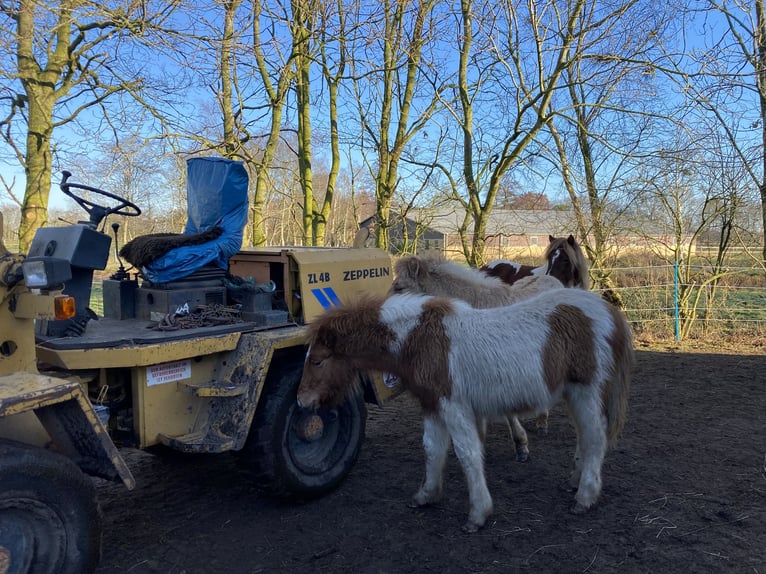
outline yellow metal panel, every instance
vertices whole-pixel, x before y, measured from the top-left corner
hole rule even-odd
[[[87,369],[96,367],[107,368],[145,366],[211,354],[235,349],[240,337],[239,332],[213,337],[204,337],[185,340],[163,342],[159,344],[126,346],[127,347],[64,350],[54,350],[39,346],[36,351],[40,361],[65,369]]]
[[[213,370],[217,364],[218,356],[205,356],[202,360],[183,359],[177,362],[188,367],[190,377],[185,377],[167,382],[155,382],[151,385],[148,377],[150,367],[137,367],[132,370],[133,382],[134,428],[136,435],[139,439],[141,449],[160,443],[158,435],[179,436],[184,435],[192,431],[198,417],[207,403],[205,398],[199,397],[183,383],[207,381],[213,379]]]
[[[13,313],[17,318],[30,319],[55,319],[55,307],[54,309],[55,296],[49,295],[33,294],[29,292],[22,292],[15,296],[15,308]]]
[[[17,319],[8,311],[7,306],[0,305],[0,324],[4,328],[0,336],[0,345],[3,350],[0,354],[0,375],[19,371],[37,372],[37,359],[35,353],[34,321],[27,319]]]
[[[0,375],[0,416],[7,416],[63,401],[73,398],[77,392],[81,392],[81,387],[77,382],[26,372],[19,372],[6,375]]]
[[[132,489],[135,485],[135,480],[94,410],[80,383],[76,381],[25,372],[20,372],[0,376],[0,417],[8,417],[54,405],[68,401],[75,401],[76,408],[84,414],[87,420],[86,427],[94,432],[92,437],[100,447],[102,455],[108,458],[127,488]]]
[[[250,358],[249,363],[254,369],[253,376],[257,383],[257,391],[255,396],[256,404],[260,398],[268,372],[272,365],[274,352],[279,349],[287,349],[293,347],[305,345],[305,327],[281,330],[267,331],[258,334],[258,344],[254,346],[248,356]]]
[[[298,267],[298,279],[302,296],[303,314],[303,322],[308,322],[327,309],[341,305],[347,301],[365,294],[384,295],[390,288],[393,279],[391,258],[387,253],[379,249],[322,249],[294,251],[291,255]]]
[[[0,416],[0,437],[30,445],[41,447],[45,447],[50,444],[51,438],[33,411],[28,411],[10,416]]]
[[[4,286],[0,285],[0,374],[6,374],[21,371],[37,372],[35,348],[34,320],[30,318],[22,318],[12,313],[9,306],[12,300],[20,295],[10,295]]]

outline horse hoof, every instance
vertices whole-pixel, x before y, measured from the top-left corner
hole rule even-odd
[[[431,495],[420,491],[413,495],[408,505],[411,508],[418,508],[422,507],[427,506],[438,500],[440,497],[440,492],[433,495]]]
[[[517,452],[516,454],[516,458],[517,462],[527,462],[530,460],[528,452]]]
[[[469,520],[469,521],[461,527],[461,530],[466,533],[471,534],[478,532],[478,530],[484,525],[478,525]]]
[[[588,507],[586,507],[580,503],[579,502],[575,502],[575,503],[570,509],[570,513],[577,515],[580,515],[584,514],[588,511]]]

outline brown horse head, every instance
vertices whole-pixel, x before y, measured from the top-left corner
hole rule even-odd
[[[549,237],[550,242],[545,253],[547,264],[546,274],[556,277],[565,287],[578,287],[584,289],[589,289],[589,268],[587,260],[574,236],[570,234],[567,238],[562,237],[558,238],[551,235]]]
[[[299,405],[304,408],[315,408],[325,405],[340,404],[358,379],[358,370],[349,362],[338,358],[329,347],[319,341],[310,344],[309,350],[306,357],[303,374],[297,394],[297,400]]]
[[[428,286],[432,280],[431,276],[434,270],[447,261],[439,254],[429,254],[427,255],[411,255],[402,257],[395,262],[394,269],[395,279],[392,284],[388,294],[392,294],[404,292],[413,293],[430,293]]]
[[[300,405],[306,409],[341,404],[348,394],[358,387],[360,369],[370,361],[384,359],[395,335],[379,321],[380,307],[383,299],[370,297],[327,311],[312,321],[307,330],[307,340],[308,348],[302,378],[298,389],[297,398]]]

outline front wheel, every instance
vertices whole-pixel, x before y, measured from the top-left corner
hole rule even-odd
[[[298,407],[296,396],[303,368],[302,363],[291,366],[274,379],[269,380],[261,396],[245,446],[239,454],[240,465],[260,487],[274,495],[290,498],[306,499],[321,496],[338,486],[354,465],[364,438],[366,418],[366,407],[361,393],[354,393],[348,396],[341,405],[330,409],[309,410]]]
[[[43,449],[9,441],[2,441],[0,445],[0,567],[4,563],[7,568],[0,571],[11,574],[33,572],[37,574],[82,574],[94,572],[100,557],[101,525],[93,482],[70,459]]]

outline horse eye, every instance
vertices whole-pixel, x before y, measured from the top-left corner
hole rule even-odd
[[[310,364],[313,366],[319,366],[321,365],[323,361],[321,360],[313,359],[309,359]]]

